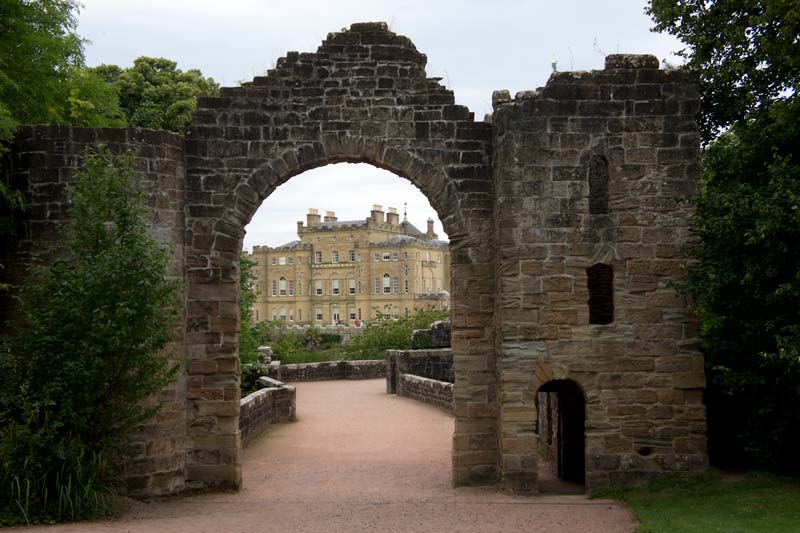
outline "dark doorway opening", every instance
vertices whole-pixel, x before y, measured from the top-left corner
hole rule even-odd
[[[570,380],[553,380],[540,387],[537,394],[540,464],[540,492],[558,492],[562,493],[583,492],[585,480],[585,401],[583,392],[578,384]]]

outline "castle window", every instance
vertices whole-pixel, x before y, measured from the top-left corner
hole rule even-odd
[[[277,312],[276,308],[273,308],[272,311],[272,319],[274,322],[277,318]]]
[[[271,259],[271,264],[273,265],[277,265],[277,258],[273,257]]]
[[[315,254],[315,263],[322,263],[322,252],[320,251],[316,251]]]
[[[282,276],[279,281],[279,295],[282,296],[286,296],[286,279]]]
[[[290,308],[289,311],[289,321],[294,321],[294,312],[293,308]]]
[[[399,310],[398,306],[395,305],[393,309],[393,316],[395,319],[399,318]]]
[[[356,294],[356,290],[355,279],[350,279],[348,280],[349,290],[349,294],[353,295]]]
[[[284,266],[282,265],[286,265],[286,258],[285,256],[281,256],[280,258],[279,256],[278,264]]]
[[[355,251],[353,250],[349,250],[348,254],[349,258],[349,262],[355,262]]]
[[[399,256],[398,252],[393,252],[392,255],[392,261],[398,261],[399,257]]]
[[[288,283],[288,295],[290,296],[294,296],[294,282],[293,280],[289,280]]]
[[[391,290],[390,282],[391,284],[391,278],[389,274],[385,273],[383,276],[383,293],[386,294],[390,294]]]
[[[323,280],[315,280],[315,291],[316,295],[320,296],[323,294],[322,281]]]
[[[333,323],[336,324],[338,323],[340,319],[339,310],[338,306],[334,305],[332,311],[332,315]]]
[[[271,294],[273,297],[276,296],[277,292],[277,282],[276,280],[272,280],[271,285]]]
[[[380,260],[380,253],[375,253],[374,256],[374,260],[375,262],[379,262]]]
[[[375,277],[375,294],[380,294],[380,279],[379,277]]]
[[[339,259],[339,256],[338,251],[332,251],[331,254],[331,262],[334,263],[338,263]]]
[[[612,266],[601,263],[597,263],[586,270],[587,274],[587,283],[589,294],[589,324],[610,324],[613,320],[614,314],[613,291],[613,280],[614,276]]]
[[[356,313],[355,308],[350,308],[349,311],[349,319],[351,320],[355,320],[356,318]]]
[[[390,253],[388,252],[383,252],[383,261],[390,261]]]
[[[339,280],[337,279],[333,279],[332,281],[331,279],[332,294],[334,295],[338,295],[340,294],[339,287]]]
[[[608,161],[602,156],[596,155],[591,158],[589,165],[589,210],[590,214],[607,214],[609,211],[609,193],[608,189],[609,175]]]
[[[406,261],[408,260],[408,253],[406,250],[403,254],[403,260]]]
[[[294,258],[292,257],[288,257],[288,263],[289,265],[293,265],[294,263]]]
[[[316,310],[316,320],[318,321],[322,321],[323,319],[323,312],[321,307],[317,307]]]
[[[390,317],[390,309],[389,305],[385,305],[383,311],[383,318],[385,319],[389,319]]]
[[[393,292],[394,294],[398,294],[399,292],[399,279],[398,277],[394,277],[393,280]]]
[[[287,317],[286,313],[286,309],[285,307],[281,307],[280,310],[280,319],[283,321],[285,321]]]

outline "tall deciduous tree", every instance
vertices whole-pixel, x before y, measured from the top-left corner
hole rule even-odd
[[[212,78],[206,78],[197,68],[184,71],[177,68],[176,62],[163,58],[142,57],[135,59],[133,67],[122,69],[114,65],[100,65],[91,71],[117,87],[121,106],[127,118],[129,125],[134,126],[183,132],[189,125],[196,106],[196,97],[217,94],[218,86]]]
[[[687,67],[698,73],[701,95],[701,110],[699,121],[704,140],[709,141],[716,137],[721,130],[743,120],[777,100],[793,97],[800,80],[800,10],[797,0],[651,0],[646,10],[655,20],[655,31],[671,33],[688,46],[678,53],[688,60]]]
[[[7,140],[18,122],[41,123],[61,122],[67,96],[65,88],[73,70],[83,65],[83,42],[76,33],[78,3],[74,0],[4,0],[0,5],[0,140]]]
[[[701,240],[695,254],[699,264],[690,269],[687,289],[695,299],[702,322],[701,332],[707,365],[709,433],[712,461],[750,464],[800,472],[800,458],[795,451],[800,439],[800,250],[800,127],[800,100],[797,93],[800,76],[800,7],[795,0],[651,0],[648,10],[656,22],[656,30],[676,34],[688,47],[682,51],[688,67],[698,73],[701,93],[700,125],[706,146],[701,161],[701,190],[695,222]]]

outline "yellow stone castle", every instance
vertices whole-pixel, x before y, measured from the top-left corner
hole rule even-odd
[[[324,220],[316,209],[309,209],[305,223],[297,221],[299,239],[277,247],[255,246],[251,256],[258,263],[255,269],[257,297],[253,314],[253,321],[282,320],[289,324],[322,326],[336,324],[356,326],[380,314],[386,317],[406,316],[415,309],[431,307],[449,308],[450,260],[448,243],[439,239],[433,228],[433,219],[428,219],[426,233],[422,232],[404,218],[401,223],[397,209],[390,207],[385,214],[381,205],[373,205],[369,218],[340,222],[333,211],[327,211]]]

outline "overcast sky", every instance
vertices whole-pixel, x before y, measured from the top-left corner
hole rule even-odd
[[[559,70],[602,70],[605,53],[650,53],[677,63],[671,54],[681,46],[673,37],[651,33],[652,22],[644,13],[645,0],[561,0],[557,1],[423,0],[418,1],[350,0],[323,1],[313,0],[83,0],[78,33],[92,42],[86,48],[87,63],[92,66],[103,63],[128,66],[141,54],[175,60],[181,69],[197,68],[226,87],[262,74],[288,51],[315,51],[328,32],[339,31],[354,22],[386,21],[393,32],[409,37],[428,58],[427,75],[443,77],[442,83],[454,91],[456,102],[469,107],[480,121],[491,109],[492,91],[506,88],[513,93],[545,85],[555,60]],[[256,244],[278,245],[296,238],[296,220],[303,220],[308,207],[336,211],[340,219],[365,219],[373,203],[396,207],[402,213],[403,201],[408,203],[409,220],[424,230],[425,218],[437,216],[421,193],[408,181],[368,165],[339,164],[317,169],[293,178],[268,198],[247,228],[246,248]],[[437,219],[437,231],[444,236]]]

